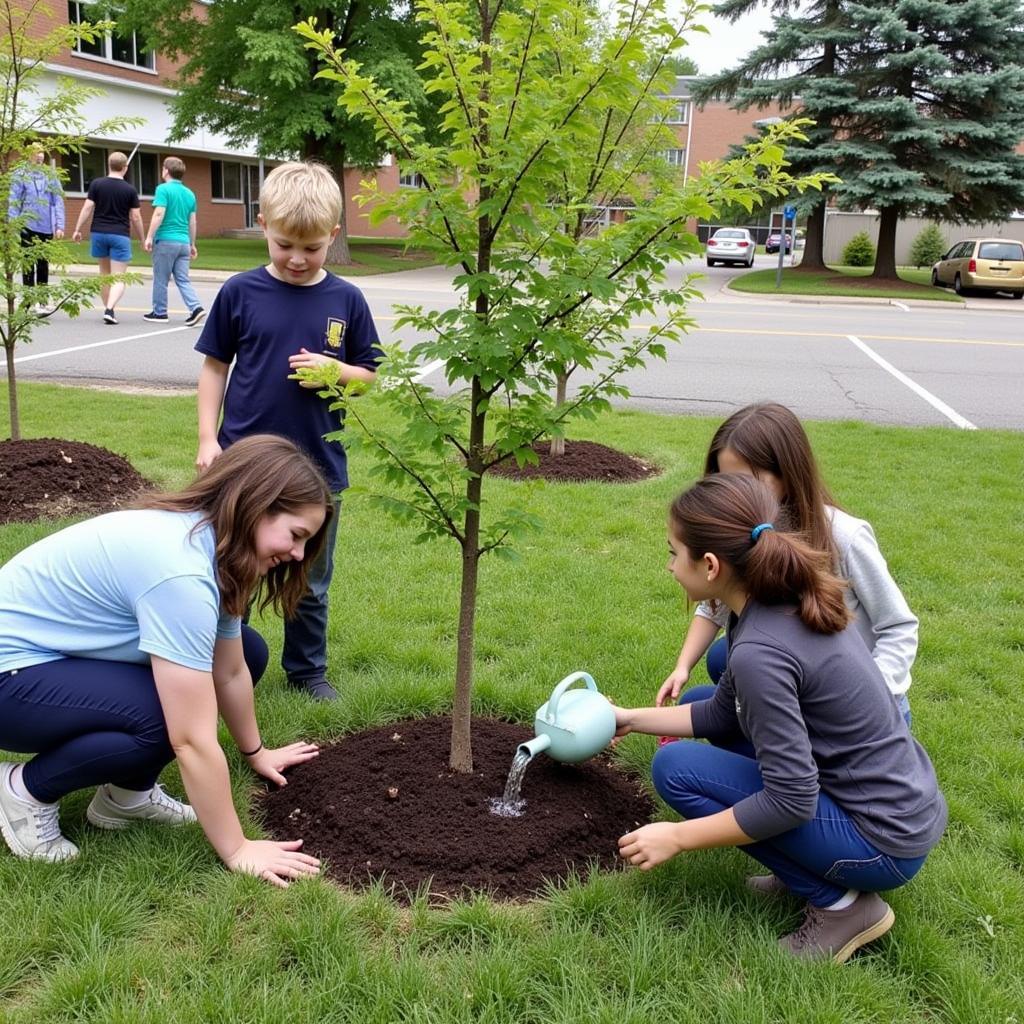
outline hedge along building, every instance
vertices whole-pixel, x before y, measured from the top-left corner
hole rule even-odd
[[[52,95],[59,77],[70,77],[104,91],[87,101],[80,110],[87,127],[115,114],[142,120],[128,137],[110,138],[90,137],[87,151],[60,159],[67,176],[65,187],[68,223],[74,224],[92,179],[106,174],[107,155],[117,150],[129,155],[138,145],[126,178],[138,189],[147,223],[149,202],[159,182],[164,157],[175,154],[187,163],[185,182],[196,195],[199,235],[209,237],[256,226],[260,181],[278,161],[261,159],[254,146],[238,145],[211,131],[201,130],[178,142],[169,142],[173,121],[170,108],[182,63],[145,48],[134,33],[113,31],[92,43],[84,42],[57,55],[46,67],[37,92],[41,96]],[[63,24],[100,19],[82,0],[49,0],[45,10],[31,0],[15,0],[12,7],[32,15],[26,26],[31,34],[41,36]],[[367,208],[358,208],[353,198],[365,173],[354,167],[345,170],[346,215],[350,234],[395,237],[403,233],[397,224],[387,222],[375,227],[369,224]],[[399,188],[399,170],[390,160],[376,172],[384,188]],[[192,17],[205,18],[206,3],[193,0]]]

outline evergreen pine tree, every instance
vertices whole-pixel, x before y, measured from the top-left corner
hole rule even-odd
[[[822,147],[831,142],[856,102],[855,85],[843,76],[844,54],[859,42],[859,34],[850,28],[844,0],[773,0],[772,7],[778,14],[772,29],[763,34],[764,41],[735,68],[703,80],[695,86],[694,95],[698,103],[713,98],[733,100],[739,109],[764,108],[775,102],[817,122],[805,132],[808,142],[787,144],[786,157],[794,173],[819,173],[833,170],[830,158],[822,156]],[[824,213],[828,202],[827,187],[820,192],[793,199],[799,213],[807,216],[806,240],[800,267],[809,270],[823,270]],[[717,15],[734,22],[754,9],[766,0],[725,0],[714,9]]]
[[[1024,136],[1024,5],[1020,0],[994,6],[981,0],[871,0],[853,3],[843,2],[850,24],[861,40],[847,55],[841,76],[856,86],[857,101],[844,117],[843,130],[817,151],[823,162],[843,180],[832,189],[844,208],[877,208],[880,220],[874,278],[896,279],[895,239],[898,220],[913,213],[960,223],[976,223],[1005,216],[1024,205],[1024,157],[1015,151]]]
[[[760,45],[736,68],[705,80],[696,90],[699,99],[722,95],[744,108],[777,102],[817,121],[805,144],[786,149],[794,172],[833,171],[843,180],[830,191],[843,208],[876,208],[881,216],[874,277],[896,279],[895,237],[898,220],[913,213],[962,224],[997,219],[1024,206],[1024,157],[1015,151],[1024,134],[1024,2],[1015,0],[997,7],[980,0],[815,0],[803,7],[798,0],[725,0],[715,12],[733,21],[766,1],[780,14]],[[803,267],[820,270],[825,200],[812,195],[799,202],[809,214]]]

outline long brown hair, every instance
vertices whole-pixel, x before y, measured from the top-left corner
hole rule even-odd
[[[845,584],[831,571],[831,554],[813,545],[807,535],[790,529],[789,518],[765,483],[745,474],[716,474],[703,478],[674,500],[669,510],[673,531],[686,547],[690,558],[700,559],[704,553],[711,553],[730,566],[741,588],[752,598],[762,604],[798,604],[801,621],[815,632],[830,634],[844,629],[851,617],[844,601]],[[772,527],[753,533],[760,524],[768,524]]]
[[[138,508],[203,513],[198,526],[211,524],[216,539],[215,562],[223,610],[230,615],[244,615],[251,601],[258,597],[260,611],[268,606],[290,618],[308,587],[308,568],[322,549],[333,506],[328,485],[314,462],[289,440],[272,434],[248,436],[229,447],[189,485],[180,491],[146,495],[134,506]],[[297,512],[310,505],[325,510],[323,526],[306,542],[303,560],[282,562],[261,577],[255,546],[256,528],[263,517]]]
[[[722,423],[713,436],[706,459],[705,474],[720,473],[719,454],[728,447],[756,471],[770,472],[781,480],[783,492],[783,503],[790,514],[794,528],[808,535],[812,546],[830,552],[833,564],[838,564],[838,555],[825,509],[825,505],[838,506],[822,479],[803,425],[791,410],[779,403],[754,403],[739,410]]]

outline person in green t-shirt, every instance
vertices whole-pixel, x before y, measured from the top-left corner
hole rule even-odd
[[[188,326],[198,326],[206,315],[189,278],[190,261],[196,258],[196,199],[194,193],[182,183],[186,165],[178,157],[167,157],[163,162],[162,184],[157,187],[152,201],[154,210],[144,244],[145,250],[152,253],[153,267],[153,309],[142,318],[150,322],[167,322],[169,318],[167,302],[169,280],[172,276],[189,312],[185,322]]]

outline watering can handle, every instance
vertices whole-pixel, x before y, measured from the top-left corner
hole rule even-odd
[[[554,720],[557,715],[558,703],[562,695],[572,684],[581,679],[585,681],[588,689],[598,692],[596,684],[592,676],[584,671],[578,671],[566,677],[556,685],[548,702],[548,721]]]

